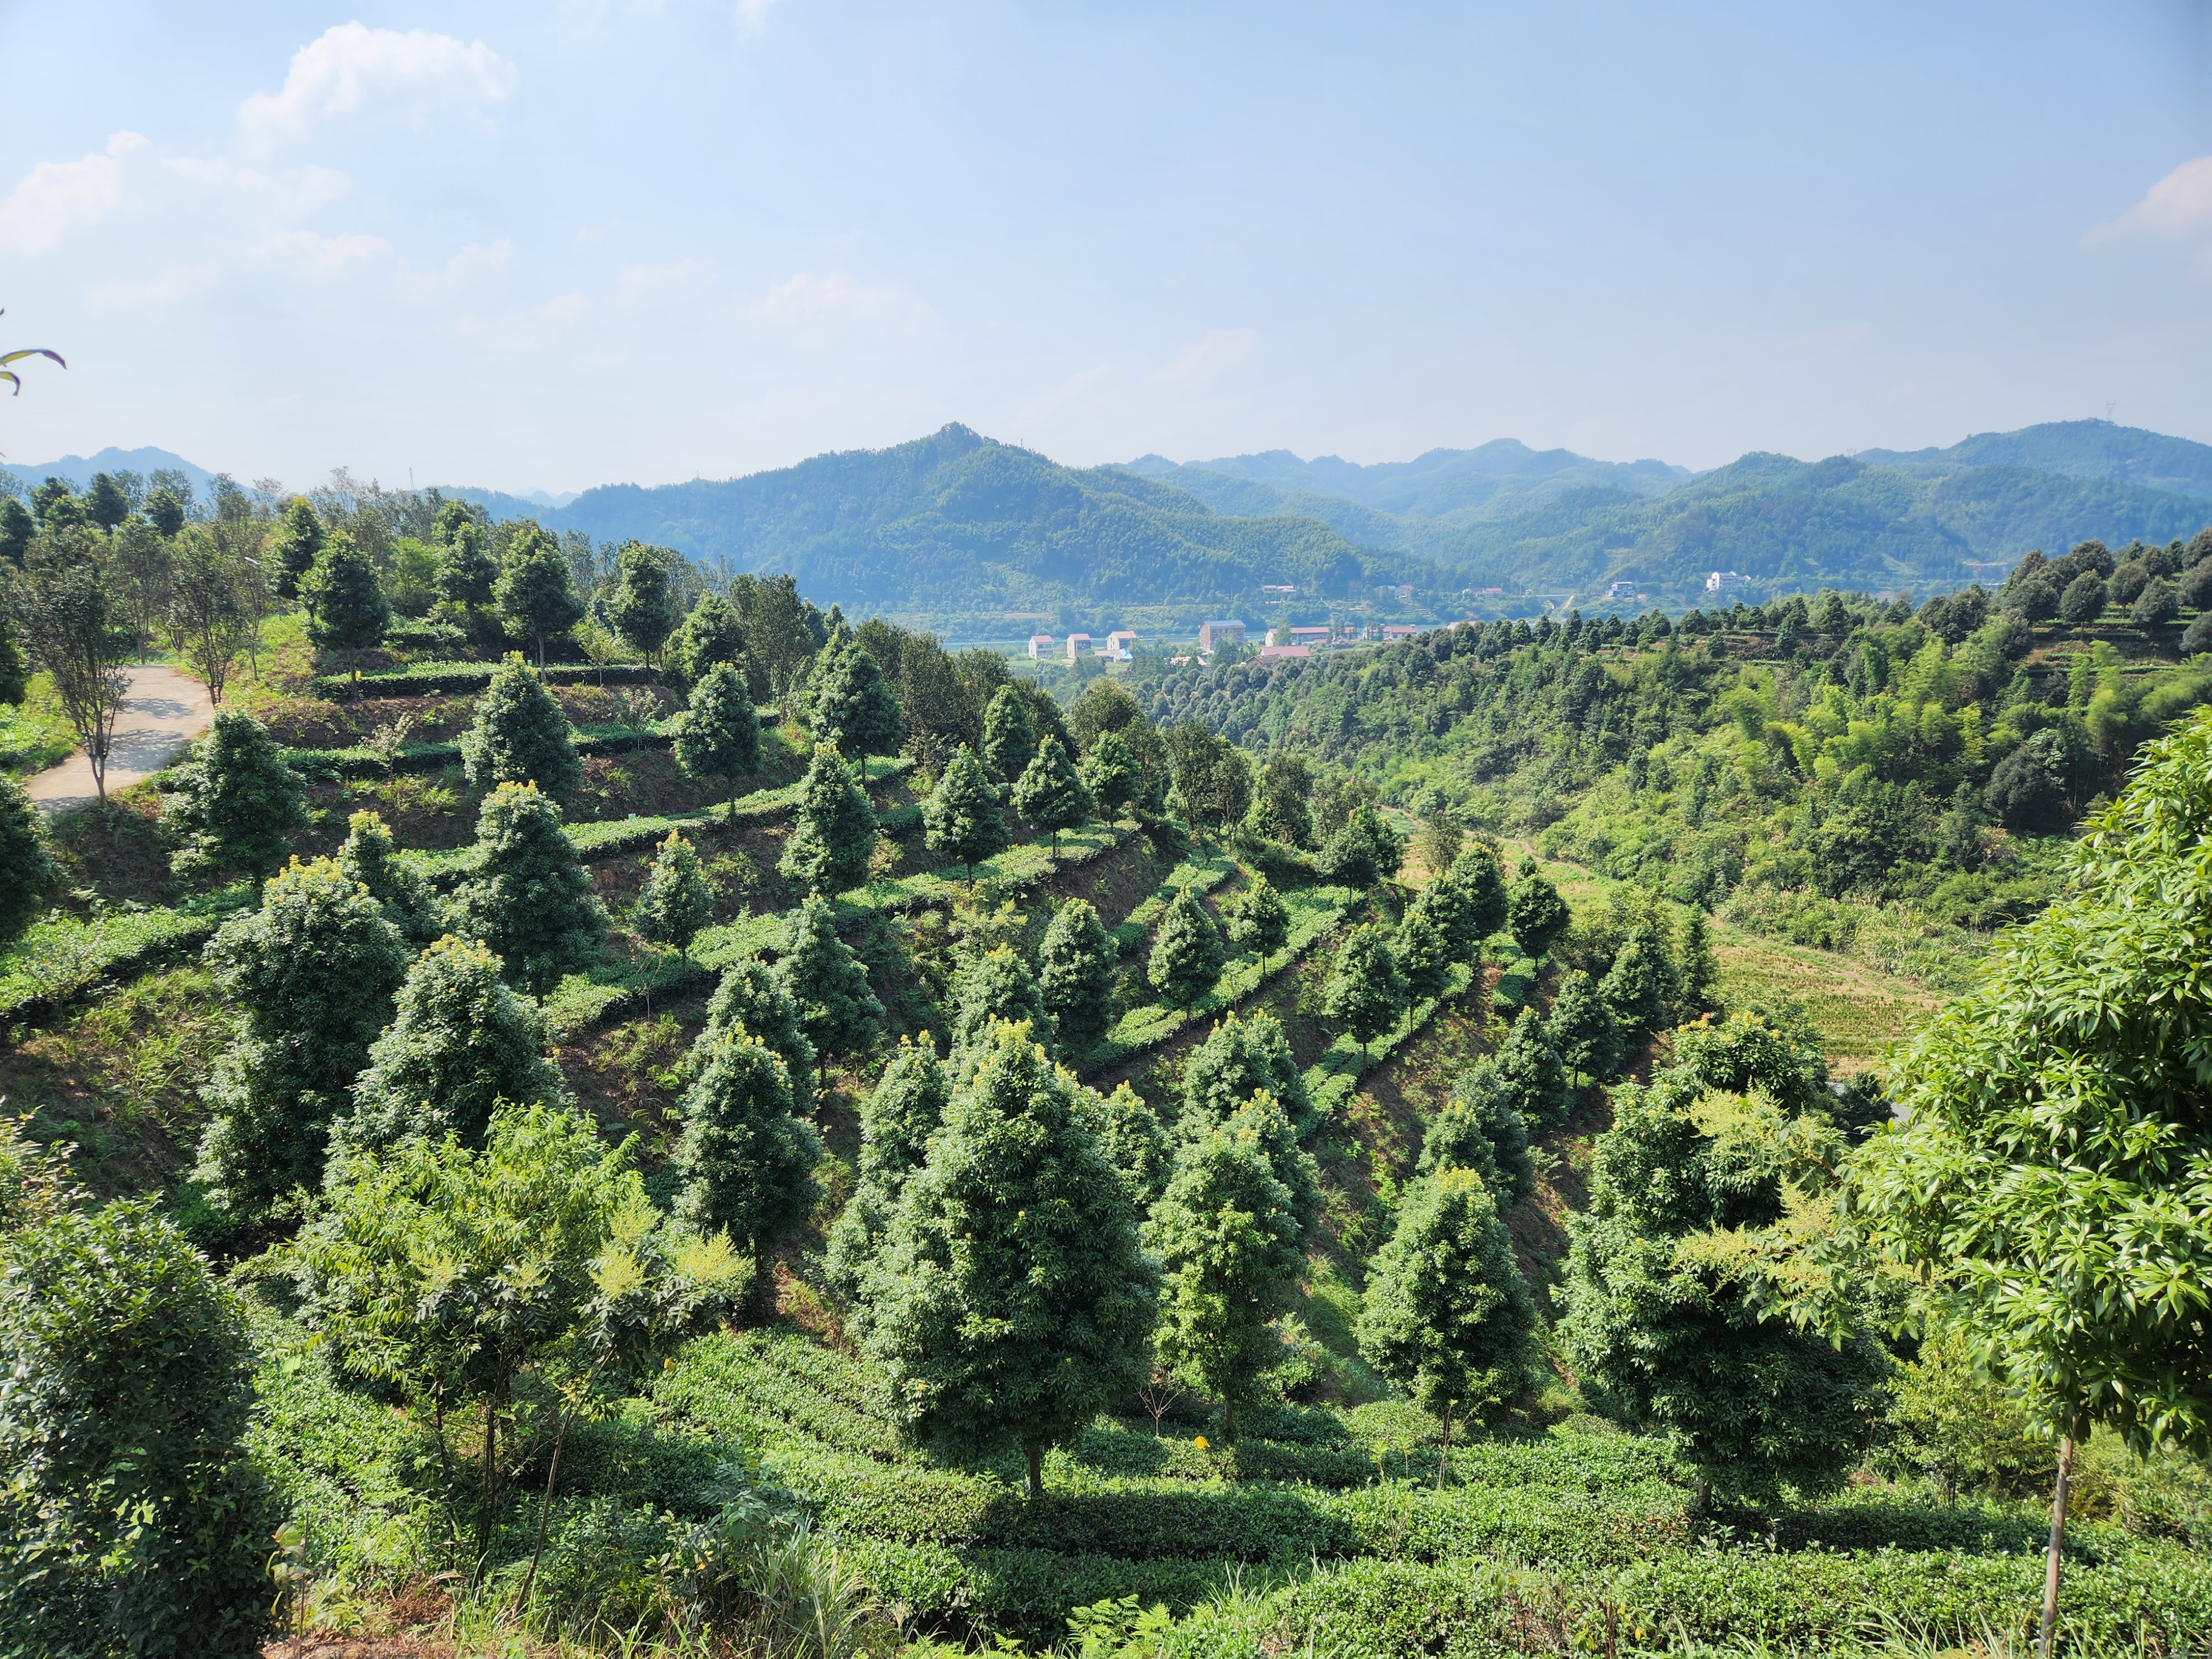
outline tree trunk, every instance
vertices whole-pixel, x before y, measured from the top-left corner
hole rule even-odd
[[[2070,1433],[2062,1438],[2054,1489],[2051,1522],[2046,1555],[2046,1567],[2038,1650],[2042,1659],[2051,1659],[2061,1577],[2062,1556],[2075,1439]]]
[[[495,1396],[487,1406],[483,1480],[480,1498],[477,1559],[473,1569],[474,1575],[480,1575],[489,1551],[494,1517],[493,1506],[496,1479],[497,1401]]]
[[[1237,1443],[1238,1431],[1238,1413],[1237,1401],[1232,1398],[1224,1401],[1224,1443],[1232,1447]]]
[[[1706,1472],[1701,1469],[1698,1472],[1694,1505],[1697,1514],[1702,1517],[1709,1510],[1711,1501],[1711,1484],[1710,1478]]]
[[[526,1610],[527,1600],[542,1554],[550,1526],[550,1510],[566,1435],[605,1362],[604,1358],[595,1363],[574,1405],[564,1414],[560,1422],[551,1455],[545,1492],[541,1507],[540,1522],[530,1565],[513,1605],[519,1611]]]
[[[765,1326],[772,1319],[775,1304],[771,1257],[764,1241],[756,1241],[753,1280],[750,1297],[756,1317]]]
[[[1027,1465],[1029,1496],[1032,1498],[1040,1498],[1044,1495],[1042,1480],[1042,1445],[1036,1443],[1027,1443],[1024,1447]]]

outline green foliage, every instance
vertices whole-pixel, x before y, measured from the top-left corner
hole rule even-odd
[[[1630,934],[1598,988],[1598,994],[1623,1034],[1634,1040],[1651,1032],[1665,1022],[1676,1000],[1679,989],[1667,943],[1653,929],[1640,928]]]
[[[365,810],[349,816],[348,837],[338,850],[338,865],[343,874],[363,887],[382,907],[387,920],[410,944],[427,944],[444,932],[441,904],[420,872],[410,864],[395,860],[392,834],[377,813]]]
[[[815,895],[833,895],[861,884],[866,879],[877,841],[877,823],[867,798],[840,761],[836,750],[827,743],[817,744],[802,784],[792,828],[777,865],[780,872]]]
[[[1055,1045],[1058,1034],[1054,1019],[1046,1007],[1037,977],[1010,945],[1000,945],[969,957],[955,976],[951,988],[956,1011],[952,1035],[957,1053],[988,1043],[997,1024],[1018,1023],[1030,1026],[1034,1038],[1049,1049]]]
[[[1095,908],[1087,901],[1072,898],[1060,906],[1048,924],[1039,949],[1038,983],[1043,1008],[1067,1054],[1079,1056],[1097,1044],[1111,1024],[1113,981],[1118,954]]]
[[[2055,1463],[2056,1443],[2036,1433],[2038,1425],[2018,1397],[1976,1364],[1966,1329],[1944,1322],[1928,1330],[1912,1358],[1897,1365],[1891,1377],[1884,1462],[1936,1480],[1948,1499],[1962,1488],[1984,1490],[1994,1497],[2025,1497],[2047,1484]]]
[[[1175,789],[1193,828],[1218,835],[1226,834],[1246,816],[1251,799],[1250,764],[1241,750],[1199,721],[1188,720],[1165,734],[1171,763]]]
[[[1143,770],[1122,732],[1111,729],[1100,732],[1085,754],[1079,771],[1082,786],[1090,793],[1102,815],[1110,820],[1118,817],[1129,805],[1139,798],[1143,787]]]
[[[686,710],[676,731],[672,748],[677,765],[688,775],[723,779],[734,808],[738,780],[759,769],[759,722],[742,671],[726,661],[700,668]]]
[[[805,1218],[819,1193],[811,1172],[822,1156],[822,1146],[811,1127],[793,1115],[791,1082],[781,1056],[734,1024],[706,1036],[693,1057],[697,1076],[683,1100],[685,1129],[673,1161],[683,1182],[676,1212],[702,1230],[719,1229],[749,1244],[753,1254],[755,1299],[763,1308],[769,1305],[771,1251],[781,1234]]]
[[[1389,933],[1379,923],[1369,923],[1354,929],[1334,960],[1324,989],[1324,1012],[1329,1018],[1340,1022],[1364,1051],[1374,1037],[1389,1030],[1401,1018],[1408,996],[1391,951]]]
[[[1534,1008],[1523,1008],[1495,1057],[1498,1080],[1510,1105],[1534,1132],[1540,1133],[1563,1122],[1572,1100],[1565,1066],[1543,1018]]]
[[[15,779],[0,773],[0,945],[14,940],[37,915],[45,897],[57,879],[57,872],[48,855],[38,811]]]
[[[1224,1439],[1235,1443],[1240,1407],[1250,1403],[1260,1376],[1285,1356],[1272,1322],[1288,1308],[1304,1262],[1300,1243],[1303,1230],[1258,1137],[1237,1119],[1182,1150],[1172,1177],[1145,1226],[1144,1244],[1160,1266],[1160,1322],[1153,1338],[1159,1361],[1174,1375],[1220,1398],[1224,1407]]]
[[[974,864],[1006,848],[1008,839],[996,792],[970,750],[963,744],[953,753],[922,809],[927,843],[934,851],[961,862],[973,877]]]
[[[1480,1176],[1486,1189],[1504,1202],[1525,1198],[1534,1187],[1534,1172],[1526,1125],[1492,1060],[1484,1059],[1466,1068],[1455,1083],[1450,1097],[1425,1129],[1417,1170],[1425,1176],[1451,1169],[1471,1170]]]
[[[986,708],[983,725],[981,759],[991,775],[1005,784],[1012,785],[1026,770],[1036,753],[1036,738],[1028,702],[1016,687],[1008,684],[997,690]]]
[[[438,578],[439,593],[447,602],[471,612],[490,605],[499,571],[486,548],[484,533],[462,502],[448,502],[440,510],[434,532],[441,549]]]
[[[828,744],[848,760],[858,761],[869,755],[896,752],[903,728],[900,706],[885,684],[879,664],[867,649],[854,641],[841,645],[833,640],[814,663],[807,690],[810,726],[818,742]]]
[[[1051,833],[1055,857],[1059,832],[1080,826],[1090,817],[1093,803],[1059,738],[1047,736],[1038,746],[1036,756],[1019,777],[1012,792],[1012,803],[1027,823]]]
[[[1298,1240],[1302,1242],[1317,1224],[1324,1205],[1317,1160],[1300,1145],[1299,1132],[1285,1104],[1272,1091],[1262,1089],[1245,1100],[1219,1125],[1219,1132],[1257,1146],[1268,1159],[1271,1169],[1286,1193]]]
[[[279,595],[288,599],[301,597],[301,586],[315,564],[324,545],[325,530],[309,502],[302,496],[292,499],[269,538],[267,549],[273,571],[272,584]]]
[[[1286,1036],[1273,1014],[1261,1009],[1243,1018],[1232,1012],[1218,1023],[1189,1057],[1182,1077],[1180,1133],[1186,1139],[1202,1139],[1260,1092],[1270,1093],[1302,1125],[1312,1114],[1302,1073],[1292,1055]]]
[[[1262,833],[1296,848],[1310,849],[1314,843],[1314,830],[1309,802],[1313,783],[1311,769],[1305,757],[1292,751],[1271,756],[1263,769],[1251,811],[1251,823]]]
[[[143,1203],[119,1203],[93,1214],[58,1213],[8,1239],[0,1287],[0,1463],[9,1479],[0,1498],[0,1594],[6,1595],[10,1649],[69,1659],[96,1659],[123,1653],[178,1659],[244,1659],[258,1653],[268,1603],[264,1564],[275,1516],[262,1480],[242,1445],[252,1402],[250,1348],[239,1310],[173,1225]]]
[[[1097,1133],[1101,1156],[1121,1174],[1127,1185],[1133,1205],[1141,1211],[1148,1209],[1162,1194],[1173,1170],[1172,1144],[1154,1109],[1124,1080],[1103,1101]]]
[[[811,1081],[818,1063],[817,1053],[804,1030],[800,1012],[782,977],[751,957],[734,963],[724,973],[707,1007],[706,1034],[738,1027],[768,1046],[784,1060],[796,1102],[811,1106]]]
[[[1395,877],[1404,856],[1405,840],[1371,804],[1362,800],[1323,847],[1318,864],[1324,880],[1363,890]]]
[[[375,569],[346,531],[332,531],[300,587],[300,595],[310,615],[309,636],[317,646],[349,650],[365,649],[380,643],[391,623],[392,609],[377,580]]]
[[[500,957],[508,980],[540,995],[568,972],[580,970],[599,957],[603,945],[606,915],[592,890],[591,879],[562,826],[560,808],[534,783],[501,782],[483,800],[476,836],[474,873],[456,890],[448,911],[455,930],[482,940]]]
[[[1162,919],[1147,965],[1147,981],[1172,1003],[1186,1008],[1212,984],[1224,961],[1219,933],[1195,892],[1187,886],[1179,891]]]
[[[1265,958],[1281,950],[1288,940],[1291,918],[1279,893],[1262,873],[1255,872],[1244,886],[1219,904],[1221,916],[1229,940],[1241,950]]]
[[[1136,1218],[1123,1182],[1102,1156],[1077,1086],[1018,1026],[1000,1026],[968,1083],[955,1094],[924,1167],[906,1183],[856,1317],[861,1344],[886,1369],[904,1428],[916,1438],[969,1456],[1013,1442],[1026,1452],[1031,1493],[1041,1494],[1042,1451],[1071,1437],[1109,1403],[1125,1397],[1146,1376],[1143,1346],[1153,1318],[1153,1278],[1139,1247]]]
[[[824,1062],[830,1056],[856,1057],[873,1043],[884,1012],[853,952],[836,934],[830,903],[817,894],[787,914],[781,939],[776,974],[798,1010],[804,1032]]]
[[[461,739],[461,754],[470,785],[488,792],[504,783],[529,783],[565,805],[581,787],[583,774],[566,714],[518,653],[505,656],[478,702],[471,730]]]
[[[755,688],[754,676],[758,671],[746,650],[744,621],[733,605],[720,593],[710,589],[702,593],[669,640],[667,665],[680,682],[695,687],[716,666],[727,665],[736,671],[750,694]],[[767,690],[763,674],[759,689]]]
[[[669,549],[646,546],[634,541],[626,543],[618,551],[617,586],[607,601],[605,618],[625,641],[647,659],[655,662],[681,617],[669,580],[670,565],[680,556]]]
[[[1436,997],[1445,988],[1455,959],[1443,911],[1448,911],[1449,906],[1440,907],[1431,901],[1426,890],[1407,906],[1392,941],[1392,954],[1407,994],[1418,1002]]]
[[[705,878],[696,849],[680,833],[673,830],[659,848],[634,913],[634,921],[642,937],[653,943],[672,945],[687,956],[692,939],[711,917],[714,896]]]
[[[546,1033],[539,1012],[501,980],[498,958],[476,941],[449,935],[432,943],[413,963],[398,993],[395,1018],[368,1049],[368,1064],[354,1086],[352,1112],[332,1127],[332,1146],[372,1153],[411,1134],[437,1141],[454,1134],[468,1148],[480,1147],[497,1103],[560,1105],[566,1097],[559,1071],[544,1055]]]
[[[264,885],[260,907],[226,922],[204,953],[228,1002],[240,1015],[238,1036],[219,1060],[203,1096],[215,1115],[201,1142],[197,1175],[214,1206],[240,1224],[260,1224],[320,1182],[328,1126],[349,1104],[349,1092],[390,1013],[407,965],[404,945],[374,899],[329,859],[290,865]]]
[[[1540,961],[1571,921],[1567,905],[1533,859],[1524,859],[1508,895],[1508,923],[1517,947],[1527,956]]]
[[[172,789],[164,800],[164,817],[186,841],[172,862],[180,872],[233,872],[264,879],[285,860],[293,838],[307,827],[301,778],[289,767],[262,723],[242,713],[225,712],[216,714],[210,734],[191,759],[172,769]]]
[[[1455,1417],[1477,1414],[1516,1393],[1525,1374],[1536,1310],[1489,1189],[1473,1169],[1447,1167],[1417,1182],[1401,1211],[1395,1231],[1376,1256],[1369,1273],[1359,1333],[1361,1357],[1448,1425]]]
[[[920,1043],[903,1037],[861,1110],[857,1179],[854,1192],[830,1229],[823,1261],[824,1275],[834,1296],[848,1309],[857,1304],[863,1284],[908,1179],[926,1158],[929,1138],[943,1122],[951,1098],[950,1078],[925,1032]]]
[[[533,643],[538,667],[544,667],[545,640],[565,633],[583,619],[586,609],[571,589],[568,565],[554,539],[536,525],[526,522],[508,543],[494,588],[494,600],[501,618],[512,633]]]
[[[1570,971],[1559,985],[1546,1021],[1547,1036],[1570,1073],[1595,1080],[1610,1075],[1620,1056],[1623,1035],[1610,1003],[1587,972],[1577,969]]]

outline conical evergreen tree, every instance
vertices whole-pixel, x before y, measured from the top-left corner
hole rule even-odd
[[[1061,830],[1079,827],[1090,816],[1092,802],[1059,738],[1048,736],[1039,744],[1036,756],[1012,789],[1012,805],[1028,823],[1051,835],[1053,856],[1056,859],[1058,835]]]
[[[728,792],[733,823],[738,781],[759,769],[759,724],[757,712],[741,671],[726,662],[706,667],[692,690],[688,707],[673,739],[675,763],[689,776],[720,778]]]
[[[1147,966],[1147,979],[1172,1005],[1187,1008],[1212,987],[1222,966],[1224,953],[1219,933],[1194,890],[1187,886],[1180,890],[1164,915]]]
[[[1101,923],[1096,910],[1086,900],[1071,899],[1060,907],[1048,927],[1040,948],[1038,979],[1044,1007],[1056,1024],[1060,1040],[1066,1054],[1077,1057],[1095,1047],[1108,1029],[1117,950]]]
[[[986,709],[983,727],[981,760],[989,775],[1002,783],[1011,785],[1022,775],[1036,756],[1037,738],[1027,701],[1012,685],[1003,685],[994,693]]]
[[[1718,1007],[1715,989],[1718,969],[1712,951],[1710,923],[1703,908],[1692,906],[1682,925],[1676,953],[1679,971],[1678,1006],[1680,1018],[1684,1024]]]
[[[640,934],[651,943],[672,945],[687,957],[690,943],[711,916],[714,896],[692,845],[675,830],[660,844],[632,918]]]
[[[971,750],[963,744],[956,750],[922,809],[926,842],[935,852],[963,863],[972,883],[975,863],[1003,850],[1009,842],[997,793]]]
[[[1564,1121],[1571,1099],[1565,1065],[1553,1046],[1542,1017],[1532,1007],[1523,1009],[1495,1058],[1498,1074],[1510,1103],[1534,1133],[1547,1131]]]
[[[378,583],[375,569],[344,531],[331,532],[301,591],[310,614],[309,637],[319,646],[349,650],[367,649],[380,643],[391,623],[391,609]]]
[[[548,1037],[538,1009],[504,982],[497,957],[478,942],[449,935],[434,941],[414,963],[400,991],[395,1019],[368,1049],[368,1065],[354,1085],[352,1112],[332,1127],[332,1146],[379,1151],[410,1134],[438,1141],[450,1133],[472,1148],[481,1146],[495,1103],[553,1104],[567,1098],[559,1071],[544,1055]]]
[[[1188,1060],[1182,1080],[1180,1133],[1187,1140],[1202,1139],[1259,1092],[1273,1094],[1297,1123],[1306,1124],[1312,1116],[1311,1101],[1282,1027],[1273,1014],[1261,1009],[1243,1018],[1231,1012],[1218,1023]]]
[[[663,647],[681,618],[669,581],[669,561],[678,556],[670,550],[653,548],[633,541],[624,544],[618,552],[618,580],[614,592],[606,602],[606,619],[623,641],[651,662],[658,664]]]
[[[700,596],[674,634],[669,647],[669,666],[681,682],[695,689],[716,665],[733,667],[750,695],[754,688],[753,663],[746,647],[743,619],[725,596],[710,590]]]
[[[303,497],[295,497],[288,506],[275,531],[270,534],[267,550],[273,574],[272,584],[280,597],[289,599],[300,598],[301,584],[314,565],[325,542],[324,528],[309,502]]]
[[[1516,1264],[1511,1243],[1481,1177],[1468,1169],[1449,1169],[1416,1182],[1401,1212],[1397,1230],[1376,1256],[1365,1289],[1359,1334],[1361,1357],[1445,1423],[1448,1443],[1454,1420],[1510,1398],[1523,1384],[1535,1314],[1534,1300]]]
[[[1388,934],[1379,923],[1368,923],[1354,930],[1338,955],[1324,987],[1324,1011],[1328,1018],[1340,1021],[1359,1045],[1364,1054],[1374,1037],[1392,1029],[1407,1012],[1407,993],[1391,951]]]
[[[1419,1002],[1440,995],[1447,987],[1454,961],[1449,932],[1436,907],[1428,899],[1432,888],[1418,896],[1407,907],[1393,940],[1393,955],[1409,997]]]
[[[12,940],[31,922],[57,878],[57,872],[48,854],[38,811],[20,783],[11,776],[0,774],[0,945]]]
[[[779,872],[814,894],[836,894],[865,882],[877,841],[877,823],[868,800],[829,744],[820,744],[803,781],[793,825],[778,864]]]
[[[180,872],[236,872],[263,879],[285,861],[292,837],[307,829],[302,784],[261,723],[244,713],[217,713],[210,734],[192,759],[173,770],[174,787],[164,803],[164,818],[187,838],[172,864]]]
[[[1480,842],[1462,852],[1451,866],[1447,880],[1452,903],[1446,918],[1455,959],[1473,963],[1483,941],[1508,925],[1510,902],[1505,881],[1494,849]]]
[[[349,1091],[388,1018],[407,966],[405,948],[375,900],[331,860],[320,859],[280,871],[264,887],[260,906],[223,924],[205,953],[228,1004],[241,1012],[240,1031],[202,1093],[214,1115],[199,1148],[198,1179],[214,1206],[241,1224],[260,1225],[320,1182],[330,1123],[349,1105]]]
[[[1102,1156],[1124,1176],[1134,1206],[1142,1212],[1158,1200],[1173,1172],[1173,1146],[1155,1110],[1125,1081],[1117,1085],[1112,1094],[1098,1101],[1097,1136]]]
[[[1041,1496],[1043,1451],[1070,1438],[1144,1381],[1146,1339],[1153,1324],[1154,1286],[1125,1182],[1101,1153],[1081,1091],[1019,1025],[1000,1026],[969,1084],[956,1091],[925,1166],[907,1182],[854,1322],[864,1347],[883,1369],[913,1437],[967,1457],[1018,1444],[1026,1455],[1031,1496]]]
[[[906,1181],[926,1160],[928,1139],[942,1123],[951,1099],[950,1079],[925,1033],[921,1043],[904,1037],[860,1113],[860,1140],[855,1189],[830,1230],[824,1257],[824,1277],[835,1297],[844,1307],[856,1306]]]
[[[1546,1023],[1552,1045],[1570,1072],[1595,1080],[1610,1075],[1621,1051],[1621,1033],[1609,1006],[1589,974],[1579,969],[1570,972],[1561,982]]]
[[[566,805],[581,786],[584,769],[573,744],[570,723],[539,678],[516,653],[505,656],[477,706],[473,725],[460,742],[465,775],[471,787],[488,792],[506,782],[533,784],[554,801]]]
[[[1524,859],[1508,894],[1508,921],[1515,942],[1526,956],[1540,960],[1571,922],[1568,907],[1533,859]]]
[[[481,940],[500,957],[509,981],[542,995],[565,974],[588,967],[601,953],[606,920],[586,870],[562,826],[560,810],[536,785],[501,782],[483,801],[477,835],[475,873],[455,893],[448,911],[454,930]]]
[[[811,1111],[818,1055],[804,1029],[799,1008],[781,976],[756,958],[748,957],[727,969],[708,1006],[705,1030],[711,1033],[738,1024],[782,1057],[791,1077],[796,1109]]]
[[[969,958],[955,976],[952,991],[957,1010],[952,1035],[957,1049],[969,1049],[988,1039],[992,1029],[1000,1023],[1027,1023],[1036,1040],[1052,1048],[1058,1038],[1053,1016],[1047,1011],[1036,977],[1010,945],[1002,945]]]
[[[1255,1138],[1234,1121],[1186,1149],[1144,1230],[1145,1242],[1161,1270],[1160,1321],[1153,1339],[1159,1363],[1174,1375],[1223,1401],[1224,1440],[1233,1444],[1237,1437],[1240,1407],[1250,1402],[1261,1376],[1285,1354],[1272,1322],[1289,1308],[1305,1264],[1289,1195]]]
[[[880,667],[872,654],[855,642],[846,642],[833,651],[824,650],[828,659],[809,687],[810,726],[818,742],[832,745],[837,753],[858,765],[867,755],[896,753],[902,734],[904,720],[897,702],[885,685]]]
[[[512,635],[532,642],[538,667],[544,668],[545,640],[567,633],[585,617],[586,608],[572,590],[567,564],[552,537],[536,524],[526,522],[509,544],[493,592],[501,618]]]
[[[1452,1168],[1473,1169],[1502,1203],[1525,1197],[1534,1186],[1534,1168],[1528,1152],[1526,1126],[1499,1079],[1493,1061],[1482,1059],[1463,1072],[1449,1101],[1425,1128],[1417,1170],[1422,1176]]]
[[[775,972],[799,1012],[803,1030],[817,1052],[817,1076],[824,1074],[829,1057],[858,1055],[874,1042],[884,1012],[860,963],[836,933],[830,905],[815,895],[787,914]]]
[[[822,1144],[811,1127],[793,1115],[789,1080],[781,1057],[734,1025],[704,1039],[698,1074],[684,1097],[685,1129],[672,1161],[683,1182],[676,1208],[678,1217],[708,1232],[720,1229],[750,1245],[755,1264],[754,1301],[760,1310],[772,1306],[771,1262],[775,1243],[787,1230],[805,1219],[820,1192],[811,1175],[822,1155]]]
[[[1079,771],[1082,782],[1090,792],[1102,817],[1111,822],[1138,796],[1141,783],[1141,768],[1120,730],[1109,730],[1100,733],[1084,758]]]
[[[1622,946],[1597,991],[1626,1037],[1641,1039],[1663,1024],[1674,1000],[1677,988],[1674,968],[1664,939],[1653,927],[1636,928]]]
[[[491,605],[498,569],[486,550],[484,535],[463,503],[450,501],[439,513],[435,533],[441,546],[438,574],[438,590],[443,599],[472,617]]]
[[[1247,885],[1224,902],[1219,908],[1229,940],[1239,948],[1263,959],[1285,947],[1289,939],[1290,917],[1280,895],[1263,873],[1255,872]]]
[[[1261,1090],[1231,1114],[1222,1127],[1224,1131],[1250,1139],[1265,1151],[1273,1172],[1288,1194],[1299,1237],[1302,1241],[1317,1223],[1323,1207],[1318,1163],[1300,1144],[1298,1132],[1284,1105],[1271,1091]]]
[[[1318,865],[1327,880],[1364,890],[1395,875],[1404,856],[1405,841],[1369,800],[1362,800],[1322,849]]]
[[[377,813],[365,810],[349,817],[349,836],[339,849],[338,862],[343,873],[363,886],[382,906],[387,918],[406,939],[418,945],[430,942],[445,931],[442,906],[434,890],[418,870],[393,858],[394,843],[391,832]]]

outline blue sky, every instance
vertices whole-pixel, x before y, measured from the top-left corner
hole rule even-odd
[[[728,476],[964,422],[1073,463],[1285,448],[1373,462],[1498,438],[1707,467],[1759,447],[1809,457],[2095,414],[2212,441],[2212,9],[2195,3],[1451,7],[862,5],[781,0],[323,9],[298,4],[119,5],[0,5],[9,93],[0,109],[0,346],[54,345],[70,359],[0,405],[0,451],[15,461],[151,442],[210,466],[307,485],[342,463],[364,476],[524,489]]]

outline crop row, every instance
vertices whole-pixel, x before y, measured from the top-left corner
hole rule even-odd
[[[331,749],[288,749],[283,751],[284,763],[302,774],[349,778],[379,777],[391,773],[435,771],[460,762],[463,751],[458,741],[410,744],[396,750],[388,760],[383,751],[364,745]],[[571,743],[580,755],[604,755],[667,747],[673,742],[673,720],[660,720],[639,727],[605,723],[587,723],[572,727]]]
[[[188,908],[115,911],[88,920],[57,914],[30,927],[0,958],[0,1023],[36,1018],[64,1006],[105,978],[126,969],[138,969],[210,936],[227,915],[247,902],[245,889],[231,889],[204,897]]]
[[[1350,1036],[1339,1036],[1315,1065],[1305,1069],[1304,1080],[1316,1116],[1327,1116],[1352,1094],[1361,1076],[1380,1064],[1424,1027],[1446,1001],[1463,994],[1473,983],[1477,969],[1462,963],[1450,968],[1448,984],[1439,997],[1417,1003],[1392,1030],[1372,1041],[1364,1051]]]
[[[315,696],[338,701],[355,696],[400,696],[469,690],[489,684],[498,664],[447,660],[419,663],[356,674],[318,675],[311,684]],[[655,677],[652,666],[643,664],[581,665],[555,664],[538,671],[548,684],[647,684]]]

